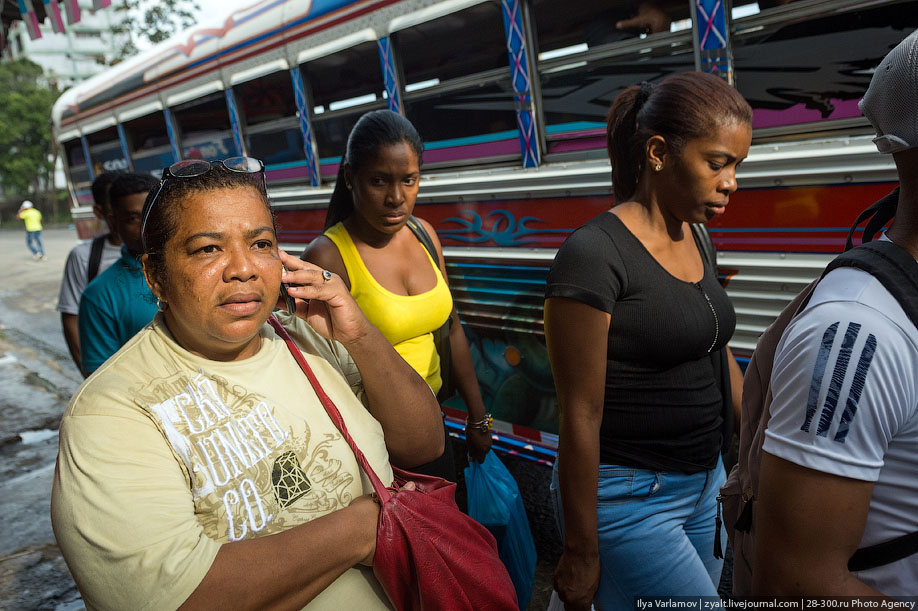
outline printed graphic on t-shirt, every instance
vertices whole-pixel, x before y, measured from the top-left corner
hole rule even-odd
[[[809,432],[818,408],[818,402],[824,383],[825,372],[831,368],[831,375],[817,426],[816,435],[827,437],[838,408],[844,384],[849,375],[849,369],[853,368],[853,376],[850,382],[839,424],[832,440],[840,443],[844,443],[854,419],[870,366],[877,347],[876,337],[872,334],[868,335],[858,356],[852,361],[852,353],[861,328],[860,324],[853,322],[848,324],[833,363],[830,363],[830,357],[841,322],[835,322],[827,327],[823,335],[813,372],[804,421],[799,430]]]
[[[138,394],[142,405],[150,411],[189,475],[198,521],[210,538],[235,541],[252,536],[280,531],[348,505],[356,494],[360,494],[360,482],[341,460],[354,455],[330,422],[324,432],[316,433],[307,421],[284,422],[279,410],[262,397],[219,377],[199,373],[192,376],[181,374],[155,380]]]

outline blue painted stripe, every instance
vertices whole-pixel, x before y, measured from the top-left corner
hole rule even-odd
[[[816,361],[810,387],[804,423],[801,427],[802,431],[809,432],[810,425],[817,409],[817,403],[828,359],[840,322],[835,322],[827,328],[824,333]]]
[[[847,327],[831,378],[816,434],[826,437],[836,410],[841,390],[850,360],[851,355],[861,324],[851,322]]]
[[[499,278],[491,276],[476,276],[458,275],[457,277],[461,278],[464,280],[472,282],[491,282],[495,281],[504,282],[510,282],[522,284],[542,285],[546,284],[544,279],[534,279],[536,280],[521,278]]]
[[[518,134],[518,130],[508,130],[489,134],[449,139],[432,142],[425,142],[424,145],[425,150],[432,150],[450,147],[484,143],[517,138]]]
[[[605,129],[606,125],[600,122],[580,121],[564,123],[546,126],[546,133],[550,135],[559,133],[575,131],[581,131],[595,129]]]
[[[833,441],[844,443],[849,430],[849,426],[855,416],[859,400],[864,387],[866,376],[877,347],[877,340],[873,334],[869,334],[859,359],[841,420]]]
[[[748,228],[709,228],[709,233],[727,233],[750,232],[777,233],[814,232],[838,232],[842,231],[846,233],[849,231],[849,227],[833,227],[787,228],[764,228],[750,227]]]
[[[531,266],[506,266],[491,264],[459,263],[448,262],[447,267],[482,269],[494,269],[502,271],[510,270],[525,271],[538,271],[547,272],[551,264],[549,263]]]
[[[474,287],[461,287],[463,291],[471,293],[478,293],[499,294],[515,296],[542,296],[541,292],[536,293],[530,292],[517,291],[502,289],[491,287],[484,287],[480,288]],[[452,288],[461,288],[457,286]]]
[[[267,165],[265,166],[267,171],[279,170],[284,169],[300,167],[305,167],[307,161],[303,160],[296,161],[286,162],[280,163]]]
[[[337,157],[332,157],[320,158],[320,164],[327,164],[340,163],[342,160],[342,156],[335,156]]]

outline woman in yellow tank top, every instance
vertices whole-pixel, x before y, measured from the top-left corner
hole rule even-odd
[[[424,220],[417,219],[431,238],[438,256],[439,268],[407,224],[417,199],[423,144],[413,125],[402,116],[387,110],[379,110],[363,115],[350,133],[327,214],[324,233],[307,247],[302,258],[340,275],[367,317],[382,333],[410,365],[425,379],[435,393],[440,390],[442,379],[433,333],[451,316],[450,347],[453,381],[469,412],[466,433],[470,458],[481,462],[491,445],[490,433],[468,424],[481,422],[486,416],[467,341],[451,299],[441,247],[432,226]],[[455,481],[456,475],[448,443],[443,458],[420,469]]]

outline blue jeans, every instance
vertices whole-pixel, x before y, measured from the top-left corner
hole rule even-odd
[[[41,230],[36,231],[26,231],[26,243],[33,255],[44,255],[44,250],[41,237]]]
[[[719,458],[717,466],[711,470],[693,474],[663,472],[604,464],[599,466],[597,514],[601,574],[599,587],[594,597],[594,605],[600,610],[633,609],[636,596],[716,596],[723,560],[713,558],[716,506],[716,498],[725,479],[724,469]],[[551,488],[556,513],[563,537],[563,519],[556,461]],[[726,541],[726,531],[721,527],[721,552]]]

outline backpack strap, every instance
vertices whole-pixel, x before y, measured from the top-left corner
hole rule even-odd
[[[452,317],[448,316],[444,324],[433,332],[435,347],[440,360],[440,372],[442,385],[437,397],[441,403],[454,393],[452,381],[451,353],[449,336]],[[439,258],[431,237],[417,218],[411,215],[406,223],[408,227],[429,253],[436,267],[440,267]]]
[[[871,241],[879,230],[886,226],[895,215],[899,197],[899,187],[897,186],[893,191],[870,206],[861,213],[850,228],[846,242],[846,251],[853,249],[853,236],[856,229],[862,222],[867,221],[862,236],[862,242],[866,243]]]
[[[92,281],[98,274],[105,242],[109,239],[109,233],[95,237],[92,242],[89,260],[88,264],[87,283]]]
[[[848,561],[848,571],[862,571],[892,563],[918,553],[918,531],[884,542],[858,549]]]
[[[918,263],[911,253],[894,243],[887,241],[876,241],[863,244],[840,255],[828,265],[823,276],[831,271],[840,267],[853,267],[865,271],[875,277],[898,302],[913,324],[918,328]]]

